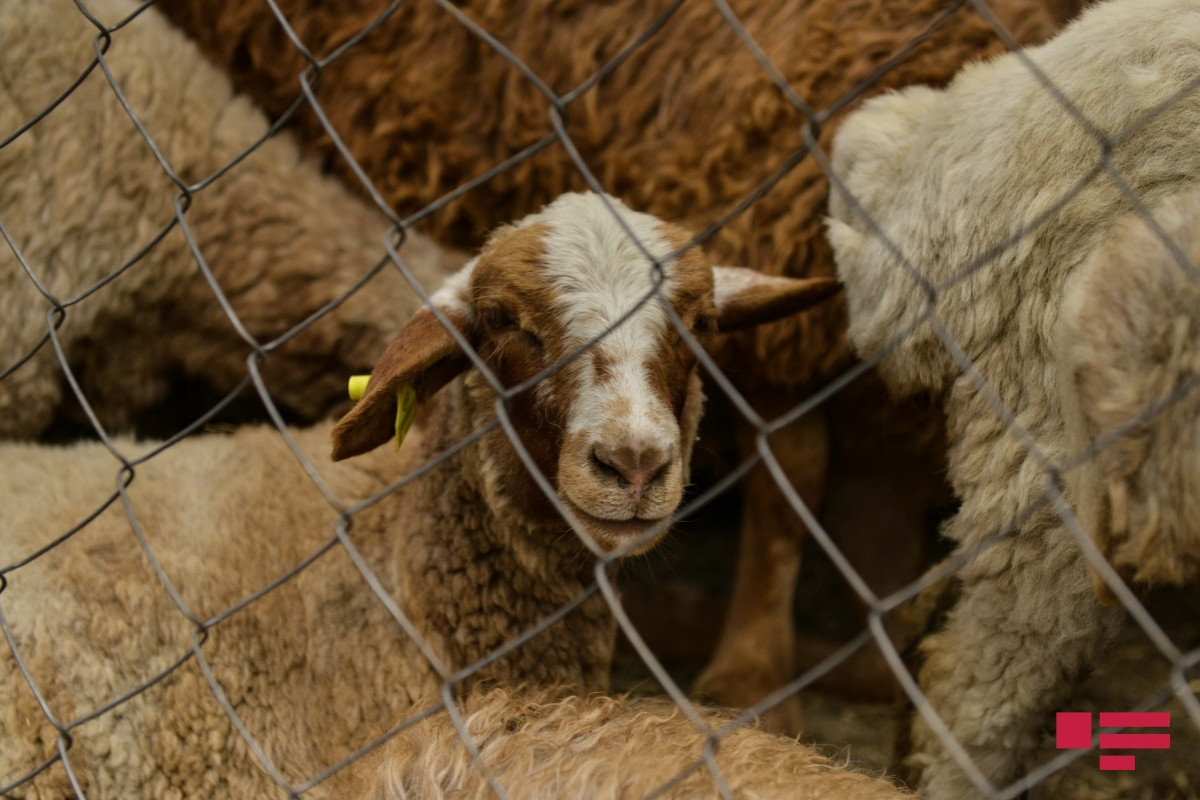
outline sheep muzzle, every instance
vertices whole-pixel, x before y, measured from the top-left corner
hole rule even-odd
[[[559,495],[568,509],[598,545],[607,550],[615,549],[645,534],[672,514],[682,499],[685,472],[679,444],[679,427],[672,416],[666,423],[652,428],[621,426],[615,419],[595,434],[584,429],[567,435],[559,461]],[[657,542],[659,536],[652,536],[636,550],[647,551]]]

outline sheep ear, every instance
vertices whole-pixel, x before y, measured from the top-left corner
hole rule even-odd
[[[766,275],[747,268],[718,266],[713,268],[715,302],[717,310],[718,329],[723,332],[741,329],[780,319],[803,310],[835,294],[840,288],[840,283],[832,278],[815,278],[801,279]]]
[[[398,400],[396,392],[405,383],[412,386],[419,401],[427,399],[470,365],[470,361],[438,318],[427,308],[421,308],[397,333],[372,371],[365,394],[334,428],[332,459],[336,461],[367,452],[390,440],[394,434]],[[469,325],[464,312],[443,308],[442,313],[469,339]]]

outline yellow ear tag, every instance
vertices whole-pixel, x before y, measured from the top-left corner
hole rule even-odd
[[[402,383],[396,392],[397,402],[397,413],[395,423],[395,449],[399,449],[415,417],[417,401],[415,390],[409,383]],[[348,389],[350,398],[356,401],[362,398],[365,393],[370,376],[364,375],[358,375],[350,377]]]
[[[356,375],[350,377],[348,387],[348,392],[351,399],[355,401],[359,400],[364,396],[370,375]]]

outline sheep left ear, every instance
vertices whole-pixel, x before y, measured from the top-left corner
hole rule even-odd
[[[723,332],[742,329],[777,320],[808,308],[838,292],[842,285],[834,278],[811,278],[801,279],[767,275],[747,268],[719,266],[713,268],[715,302],[717,310],[717,328]]]

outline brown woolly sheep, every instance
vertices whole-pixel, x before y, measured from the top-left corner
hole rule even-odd
[[[1090,0],[1048,0],[1048,4],[1057,21],[1061,24],[1069,21],[1075,18],[1088,4]]]
[[[99,68],[45,117],[0,149],[0,220],[15,249],[0,242],[0,372],[6,373],[40,343],[34,357],[0,379],[0,437],[33,439],[61,417],[84,422],[47,337],[47,314],[55,307],[22,269],[17,252],[48,293],[69,306],[57,334],[64,357],[105,428],[129,431],[151,407],[165,403],[175,384],[191,380],[224,395],[245,377],[253,348],[236,325],[268,351],[261,371],[278,404],[297,418],[316,421],[344,398],[344,373],[365,368],[419,301],[396,269],[388,268],[367,286],[288,342],[271,344],[348,290],[383,259],[387,219],[303,158],[287,132],[263,142],[250,157],[204,187],[200,186],[268,132],[267,119],[152,7],[113,33],[104,60],[132,109],[190,193],[173,183],[133,124]],[[0,137],[16,133],[88,69],[98,32],[69,0],[6,4],[0,29]],[[419,280],[433,287],[464,260],[411,233],[402,253]],[[198,249],[239,322],[226,316],[173,217],[177,197]],[[95,0],[87,9],[109,25],[139,10],[131,0]],[[172,433],[203,410],[198,408],[166,419]]]
[[[834,267],[820,221],[827,195],[826,180],[812,159],[805,159],[800,131],[807,117],[788,102],[712,2],[683,3],[643,47],[597,82],[587,82],[668,7],[639,0],[600,3],[526,2],[508,5],[478,0],[455,5],[526,63],[554,93],[572,93],[565,130],[604,188],[641,208],[699,229],[711,225],[782,170],[778,185],[722,225],[707,245],[719,262],[751,263],[768,274],[828,276]],[[506,60],[437,4],[406,3],[323,70],[315,94],[333,127],[383,195],[403,217],[553,133],[547,99]],[[824,408],[815,410],[771,436],[772,450],[809,508],[822,506],[829,450],[849,480],[848,501],[834,504],[829,523],[874,591],[887,594],[917,575],[922,564],[912,545],[924,536],[929,506],[943,495],[934,413],[915,406],[896,409],[873,381],[858,381],[842,394],[831,432]],[[735,4],[739,18],[796,93],[816,110],[838,108],[937,19],[941,24],[886,71],[869,91],[950,78],[963,62],[1004,49],[988,23],[966,5],[936,0],[775,0]],[[747,475],[738,577],[723,638],[698,690],[725,703],[748,705],[792,677],[792,606],[803,525],[765,468]],[[775,419],[852,362],[844,340],[845,308],[836,302],[796,318],[727,340],[718,353],[720,363],[765,419]],[[281,114],[300,92],[299,75],[305,64],[266,3],[159,0],[162,9],[271,114]],[[462,244],[497,214],[515,218],[562,191],[585,185],[565,148],[553,145],[493,176],[428,220],[435,237]],[[282,0],[277,5],[308,50],[322,57],[366,27],[389,5],[382,0],[329,4],[307,0]],[[1001,0],[989,4],[1003,25],[1023,43],[1047,38],[1056,27],[1044,0]],[[347,177],[350,173],[315,116],[303,112],[295,123],[305,141]],[[768,713],[768,723],[786,731],[799,728],[799,704],[793,697]],[[754,454],[755,428],[735,414],[742,454]],[[822,125],[820,142],[828,146],[836,121]]]
[[[459,705],[467,731],[480,756],[475,763],[446,714],[420,721],[348,771],[336,794],[349,800],[429,800],[491,798],[496,796],[479,763],[511,799],[595,798],[614,800],[655,797],[683,799],[723,796],[703,756],[709,738],[671,702],[661,699],[596,696],[557,696],[549,692],[511,692],[495,689],[465,698]],[[701,722],[715,732],[713,748],[716,773],[734,797],[788,800],[898,800],[909,795],[887,782],[847,770],[812,748],[795,740],[728,724],[731,717],[712,711],[700,711]]]
[[[837,289],[833,280],[770,278],[749,270],[712,266],[681,230],[595,195],[565,195],[537,214],[498,231],[477,256],[430,298],[488,371],[478,370],[428,306],[415,313],[379,359],[364,397],[332,430],[335,458],[364,453],[363,458],[317,468],[332,435],[329,425],[287,433],[261,427],[187,439],[165,448],[117,438],[114,451],[98,442],[61,448],[0,444],[0,496],[7,500],[0,534],[0,602],[12,642],[0,665],[0,795],[121,797],[267,797],[306,789],[378,732],[421,710],[415,703],[453,682],[466,691],[478,681],[602,690],[606,685],[617,623],[594,585],[598,558],[645,550],[663,535],[680,501],[703,402],[692,338],[793,313]],[[393,437],[400,382],[410,385],[426,408],[403,453],[372,449]],[[496,420],[500,405],[551,490],[545,494]],[[256,756],[221,709],[209,676],[261,750]],[[352,559],[358,555],[396,610],[394,620]],[[541,623],[549,629],[517,645]],[[498,386],[515,390],[502,405]],[[72,772],[56,764],[64,752]]]
[[[1062,314],[1056,339],[1069,452],[1089,456],[1066,475],[1076,500],[1078,521],[1126,580],[1151,583],[1182,583],[1200,576],[1200,441],[1200,393],[1195,385],[1200,374],[1200,272],[1200,192],[1193,191],[1168,199],[1152,211],[1156,230],[1139,214],[1133,212],[1116,222],[1112,233],[1065,287]],[[1111,600],[1109,587],[1097,577],[1096,589]]]

